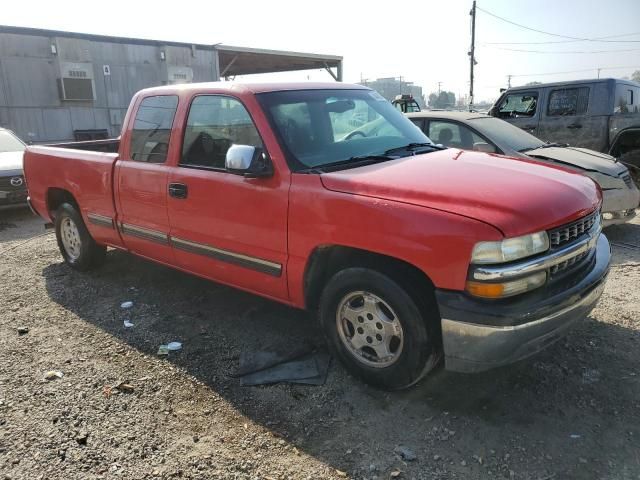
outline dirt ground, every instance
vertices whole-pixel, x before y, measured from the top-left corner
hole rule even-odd
[[[280,385],[264,387],[240,387],[238,379],[228,376],[237,369],[240,352],[275,344],[295,346],[302,341],[322,342],[313,315],[162,267],[121,252],[110,251],[104,268],[84,275],[63,265],[53,234],[44,232],[41,220],[23,212],[0,212],[0,479],[93,479],[97,478],[288,479],[352,478],[361,479],[640,479],[640,221],[607,230],[613,245],[613,264],[605,292],[596,309],[570,336],[537,356],[513,366],[477,375],[452,374],[441,370],[409,391],[394,394],[377,391],[350,377],[336,361],[332,364],[326,385],[319,387]],[[183,341],[183,350],[162,358],[155,355],[160,343]],[[132,328],[124,329],[122,301],[134,301],[131,313]],[[48,381],[43,378],[49,370],[63,371],[64,377]],[[134,388],[130,393],[108,388],[124,381]],[[28,327],[28,334],[19,334],[20,327]]]

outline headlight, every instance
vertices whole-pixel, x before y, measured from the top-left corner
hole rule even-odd
[[[546,231],[541,231],[533,234],[491,242],[480,242],[475,245],[472,252],[471,263],[476,264],[489,264],[504,263],[524,258],[549,250],[549,239]]]
[[[585,173],[599,185],[601,189],[605,190],[616,189],[626,189],[628,188],[623,179],[618,177],[615,177],[597,172],[589,172]]]
[[[520,294],[537,288],[545,284],[547,279],[547,273],[543,271],[519,279],[501,283],[489,283],[473,281],[467,281],[466,286],[466,290],[471,294],[478,297],[489,298],[504,298]]]

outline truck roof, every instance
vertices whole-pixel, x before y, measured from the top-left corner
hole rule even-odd
[[[507,89],[507,91],[523,90],[527,90],[539,88],[571,85],[589,83],[617,83],[628,84],[633,86],[640,87],[639,83],[628,80],[619,79],[613,78],[600,78],[598,79],[585,79],[566,81],[548,83],[544,83],[533,85],[525,85],[512,87]]]
[[[202,83],[193,83],[153,87],[142,90],[146,95],[156,93],[179,92],[196,92],[204,90],[215,90],[242,93],[262,93],[279,91],[302,90],[339,89],[349,89],[370,90],[369,88],[361,85],[352,84],[337,82],[294,82],[248,83],[226,82],[206,82]]]

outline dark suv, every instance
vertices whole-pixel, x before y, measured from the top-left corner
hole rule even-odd
[[[595,79],[514,87],[504,91],[489,112],[490,115],[503,119],[546,141],[568,144],[607,153],[635,168],[636,176],[640,171],[640,84],[631,81],[615,79]]]

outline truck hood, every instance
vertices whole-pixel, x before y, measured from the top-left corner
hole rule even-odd
[[[23,169],[23,156],[24,152],[20,151],[15,152],[0,152],[0,172],[21,172]]]
[[[511,237],[548,229],[569,222],[590,212],[599,206],[600,194],[595,183],[586,176],[572,173],[564,169],[529,160],[455,149],[447,149],[434,152],[341,171],[321,174],[321,181],[328,190],[377,198],[406,203],[444,211],[476,219],[496,227],[507,237]]]
[[[584,171],[594,171],[616,177],[625,171],[626,167],[620,163],[616,162],[614,157],[606,154],[583,148],[569,147],[548,147],[527,151],[526,155],[533,157],[548,159]]]

